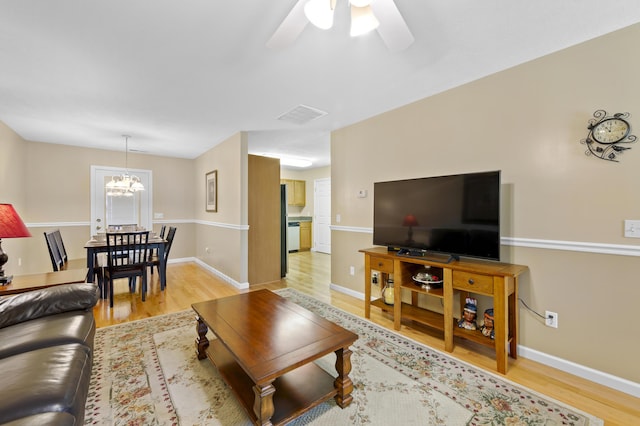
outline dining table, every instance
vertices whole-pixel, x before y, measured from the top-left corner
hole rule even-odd
[[[95,277],[96,260],[99,253],[106,253],[108,250],[106,238],[94,237],[86,243],[84,247],[87,251],[87,256],[88,280],[93,281]],[[147,244],[147,249],[149,253],[156,248],[159,262],[158,273],[161,287],[161,291],[164,291],[166,284],[166,261],[164,253],[165,251],[166,239],[154,234],[150,234]]]

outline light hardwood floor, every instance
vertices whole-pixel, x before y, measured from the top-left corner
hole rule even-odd
[[[109,308],[108,302],[101,300],[94,309],[97,326],[101,327],[189,309],[192,303],[237,294],[242,292],[194,263],[169,264],[167,271],[167,287],[164,292],[160,292],[157,273],[150,279],[150,291],[145,302],[141,302],[138,294],[128,294],[126,281],[116,283],[114,308]],[[506,378],[604,419],[606,425],[640,425],[640,399],[523,358],[517,360],[509,359],[510,363]],[[291,253],[288,276],[280,281],[251,289],[266,287],[272,289],[291,287],[360,317],[364,317],[364,306],[361,300],[330,289],[330,255],[311,252]],[[479,367],[495,373],[495,355],[486,348],[474,346],[469,342],[456,341],[455,351],[450,355]],[[440,351],[445,351],[441,334],[408,322],[402,325],[400,333]],[[390,316],[372,307],[371,320],[393,331],[393,322]]]

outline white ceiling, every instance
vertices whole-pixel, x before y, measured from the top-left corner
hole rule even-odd
[[[308,24],[292,47],[270,50],[265,44],[297,0],[266,1],[262,0],[0,0],[0,120],[27,140],[124,151],[123,134],[130,134],[129,149],[165,156],[193,159],[240,130],[249,131],[249,153],[280,153],[312,159],[315,167],[329,164],[329,132],[364,119],[640,21],[640,1],[633,0],[394,0],[417,41],[403,52],[389,52],[376,32],[356,39],[348,37],[348,0],[338,0],[334,28],[325,32]],[[328,111],[327,115],[303,125],[289,124],[276,118],[300,104]]]

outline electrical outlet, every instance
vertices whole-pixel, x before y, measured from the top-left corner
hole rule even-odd
[[[378,285],[380,281],[379,280],[379,273],[377,272],[372,272],[371,277],[373,286],[374,285]]]
[[[355,274],[355,268],[354,266],[350,266],[350,275],[354,276]]]
[[[554,328],[558,328],[558,314],[554,312],[549,311],[545,311],[545,322],[546,326],[552,327]]]

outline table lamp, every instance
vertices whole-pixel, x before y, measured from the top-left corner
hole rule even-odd
[[[3,269],[4,265],[8,260],[8,256],[2,249],[2,238],[13,238],[30,237],[31,235],[21,219],[11,204],[0,204],[0,285],[6,285],[11,283],[13,276],[6,276]]]

